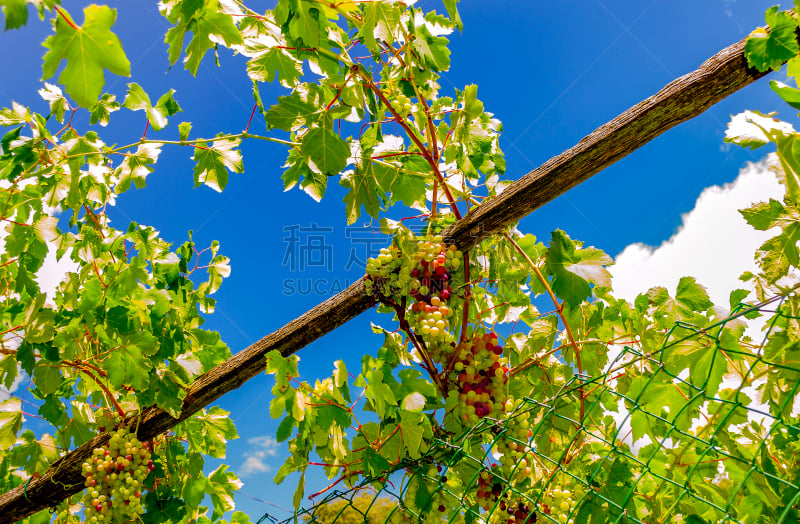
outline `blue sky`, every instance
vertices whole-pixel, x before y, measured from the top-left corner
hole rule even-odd
[[[464,33],[451,35],[452,67],[441,79],[443,96],[472,82],[479,86],[478,97],[504,124],[501,146],[507,155],[507,178],[516,179],[569,147],[596,128],[763,24],[763,12],[772,3],[746,0],[643,0],[464,1],[460,5]],[[358,265],[345,269],[351,254],[365,258],[364,236],[346,229],[341,187],[334,183],[320,205],[298,190],[283,192],[280,169],[286,154],[283,146],[261,142],[243,145],[245,174],[233,176],[222,195],[207,188],[192,189],[191,149],[165,148],[155,173],[148,178],[148,188],[122,195],[112,216],[121,229],[130,220],[154,226],[170,241],[183,243],[190,228],[200,247],[219,239],[222,253],[231,258],[232,274],[217,294],[218,308],[206,326],[219,331],[235,353],[298,316],[363,274]],[[636,242],[656,247],[676,233],[706,187],[734,182],[745,163],[761,159],[763,155],[722,144],[728,117],[746,109],[780,112],[787,119],[794,113],[777,98],[764,79],[721,102],[702,115],[674,129],[524,219],[519,229],[545,238],[556,227],[615,256]],[[132,64],[132,79],[108,76],[106,90],[123,99],[128,81],[137,81],[154,99],[172,87],[183,110],[159,136],[174,138],[178,121],[192,121],[192,137],[244,129],[254,102],[241,58],[222,50],[218,69],[208,55],[195,79],[178,64],[170,70],[162,37],[168,26],[152,1],[130,0],[107,2],[118,10],[117,32]],[[262,375],[218,402],[231,413],[242,437],[230,444],[227,463],[243,472],[243,493],[287,507],[292,486],[276,488],[270,483],[284,451],[270,440],[279,422],[268,418],[269,379]],[[46,113],[46,105],[35,92],[41,85],[41,44],[51,27],[33,16],[25,29],[0,33],[0,105],[8,106],[12,99]],[[361,355],[376,350],[382,338],[371,334],[368,323],[382,320],[368,312],[300,351],[301,371],[309,381],[329,373],[334,359],[343,358],[356,370]],[[112,125],[99,132],[107,143],[130,143],[143,133],[145,122],[142,113],[119,112],[112,115]],[[313,243],[316,235],[330,250],[320,267],[292,268],[285,258],[301,257],[300,247]],[[236,503],[255,520],[265,512],[280,514],[275,508],[239,495]],[[278,85],[261,85],[261,94],[267,103],[286,91]],[[83,2],[63,2],[79,22]],[[321,293],[288,293],[289,288],[308,288],[310,281]],[[293,228],[315,228],[319,231],[297,230],[299,244],[286,242]],[[254,9],[268,9],[274,2],[262,0],[247,3]],[[435,0],[419,0],[423,9],[441,9]],[[264,123],[256,118],[251,131],[264,131]],[[89,124],[86,116],[77,126]]]

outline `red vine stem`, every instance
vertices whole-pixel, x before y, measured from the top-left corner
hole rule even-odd
[[[446,397],[447,393],[445,386],[441,382],[439,375],[436,368],[427,352],[421,345],[412,331],[408,322],[405,317],[405,297],[403,297],[404,303],[400,305],[390,298],[382,301],[394,309],[399,319],[400,328],[408,337],[420,355],[423,361],[423,366],[426,370],[442,394]]]
[[[66,14],[66,13],[61,10],[58,6],[55,5],[53,6],[56,12],[64,19],[66,23],[72,27],[72,28],[77,31],[81,29],[80,28],[74,24]]]
[[[19,222],[6,218],[2,218],[1,220],[5,221],[18,226],[25,227],[32,227],[32,224],[28,224]]]
[[[18,261],[18,257],[13,257],[13,258],[6,262],[7,263],[0,264],[0,268],[1,268],[14,263]]]
[[[459,339],[459,345],[465,341],[467,332],[467,327],[469,323],[469,314],[471,293],[470,276],[470,265],[469,252],[467,249],[463,254],[465,282],[465,290],[462,321],[461,331]]]
[[[20,324],[20,325],[14,327],[6,330],[2,332],[0,332],[0,336],[4,335],[22,328],[23,326],[24,328],[24,324]]]
[[[352,77],[352,72],[346,76],[346,77],[340,88],[338,88],[336,93],[333,99],[329,102],[325,108],[325,111],[328,111],[336,102],[339,98],[343,90],[346,86],[349,81]]]
[[[247,133],[252,122],[255,113],[257,108],[258,108],[258,104],[257,102],[255,103],[246,127],[244,132]]]
[[[108,400],[117,411],[119,415],[123,417],[125,416],[125,412],[107,387],[102,383],[100,379],[93,374],[90,369],[84,367],[76,363],[70,362],[68,364],[74,367],[79,371],[92,378],[105,394]]]
[[[433,158],[438,164],[439,156],[439,151],[435,131],[435,127],[430,113],[430,109],[425,99],[419,91],[415,81],[411,82],[411,83],[417,97],[423,107],[427,122],[427,127]]]
[[[548,282],[537,265],[533,262],[527,254],[511,236],[505,231],[503,235],[512,245],[515,249],[526,261],[538,279],[545,288],[555,307],[557,313],[563,324],[570,344],[573,348],[575,353],[576,363],[579,373],[583,372],[582,368],[581,351],[577,343],[571,328],[563,312],[564,307],[563,302],[559,302]],[[580,421],[583,421],[585,414],[585,401],[583,385],[579,386],[580,404]]]
[[[350,472],[345,476],[344,474],[331,484],[325,488],[309,496],[308,498],[312,499],[336,486],[338,483],[351,476],[363,474],[365,472],[362,470],[357,470]]]
[[[438,167],[438,163],[434,158],[429,150],[423,145],[421,141],[409,126],[403,117],[399,115],[388,100],[369,75],[367,75],[359,66],[358,73],[367,83],[367,87],[371,89],[392,114],[395,118],[395,120],[404,130],[409,137],[420,150],[432,169],[436,178],[441,182],[444,191],[448,199],[449,205],[453,211],[455,217],[459,220],[463,217],[455,204],[455,200],[446,184],[442,175]]]

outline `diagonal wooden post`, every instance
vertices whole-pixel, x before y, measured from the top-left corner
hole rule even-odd
[[[572,148],[551,159],[513,183],[498,197],[472,209],[468,215],[445,231],[444,235],[463,250],[500,231],[675,126],[700,114],[717,102],[765,75],[748,68],[743,54],[745,39],[715,54],[694,71],[673,81],[655,94],[598,128]],[[341,292],[243,350],[197,379],[188,389],[181,414],[177,419],[157,408],[148,408],[142,415],[137,435],[144,441],[164,432],[265,370],[265,354],[275,349],[288,356],[372,307],[371,299],[365,294],[363,278]],[[0,524],[12,523],[58,503],[83,489],[82,462],[91,455],[91,450],[109,440],[108,434],[102,434],[83,444],[57,461],[41,476],[0,496]]]

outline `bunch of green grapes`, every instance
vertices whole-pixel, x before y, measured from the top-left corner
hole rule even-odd
[[[464,426],[472,426],[484,417],[503,418],[506,410],[507,396],[505,390],[505,384],[508,372],[508,361],[503,355],[503,348],[499,345],[496,333],[491,332],[483,334],[477,333],[456,347],[452,369],[447,377],[451,395],[458,395],[453,414]]]
[[[528,442],[533,435],[530,426],[530,413],[526,411],[511,414],[520,407],[521,401],[508,398],[505,404],[505,410],[509,415],[503,427],[503,431],[494,443],[494,452],[500,456],[499,462],[504,476],[513,482],[521,482],[525,480],[534,478],[535,470],[532,450]]]
[[[407,116],[412,110],[412,102],[407,96],[398,90],[398,86],[393,82],[389,83],[384,83],[383,90],[384,94],[389,98],[394,97],[394,101],[392,101],[392,107],[397,113],[399,115],[403,117]]]
[[[410,268],[405,271],[404,279],[400,279],[404,261],[401,251],[394,245],[381,249],[377,257],[368,259],[366,267],[368,277],[365,283],[365,288],[368,294],[374,296],[379,300],[389,298],[395,295],[402,295],[407,288],[405,277],[410,273]]]
[[[583,494],[583,486],[575,482],[573,478],[567,475],[563,475],[564,478],[555,486],[551,484],[543,494],[539,504],[539,512],[548,517],[540,520],[544,522],[553,521],[563,524],[574,524],[574,517],[577,513],[577,504]]]
[[[85,480],[86,491],[83,498],[85,522],[90,524],[103,523],[122,523],[137,519],[144,511],[141,499],[144,480],[154,467],[151,457],[151,446],[149,442],[142,443],[126,428],[120,428],[112,432],[112,436],[106,444],[93,450],[92,456],[83,463],[82,470]]]

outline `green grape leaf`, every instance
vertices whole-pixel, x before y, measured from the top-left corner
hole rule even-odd
[[[729,301],[731,310],[733,310],[749,295],[751,291],[743,289],[736,289],[730,292]]]
[[[300,390],[296,390],[294,396],[294,401],[292,404],[292,415],[296,421],[301,422],[305,419],[306,409],[306,398],[304,393]]]
[[[401,409],[400,414],[401,421],[400,426],[402,433],[402,439],[403,445],[406,451],[411,458],[415,459],[421,456],[421,450],[424,431],[424,422],[425,416],[420,413],[414,413]]]
[[[423,157],[415,155],[410,155],[402,159],[402,167],[397,167],[392,164],[383,164],[376,161],[372,162],[371,169],[384,192],[388,192],[390,199],[390,203],[401,202],[407,206],[412,206],[416,203],[424,202],[427,181],[429,177],[429,165]]]
[[[761,231],[765,231],[777,225],[778,219],[784,214],[784,208],[782,204],[773,198],[768,202],[759,202],[752,205],[751,207],[739,210],[740,213],[747,222],[756,229]]]
[[[302,181],[299,187],[317,202],[321,201],[326,191],[327,185],[327,176],[317,172],[303,164],[307,168]]]
[[[6,389],[10,388],[14,381],[18,375],[18,369],[17,362],[13,355],[8,355],[1,359],[0,360],[0,382]]]
[[[39,294],[35,299],[31,301],[27,309],[25,319],[25,340],[32,344],[47,342],[53,339],[55,332],[55,310],[43,306],[46,299],[46,294]]]
[[[154,171],[154,166],[161,152],[161,144],[140,144],[135,153],[127,155],[121,164],[115,171],[115,175],[118,177],[119,181],[114,191],[119,194],[128,190],[132,183],[140,189],[146,186],[145,180],[147,176]]]
[[[90,108],[90,123],[94,125],[98,123],[102,126],[107,126],[110,120],[110,114],[120,109],[120,105],[116,100],[116,96],[106,93],[102,95],[99,101]]]
[[[22,412],[21,400],[17,398],[12,398],[0,403],[0,450],[8,450],[14,445],[17,439],[16,433],[21,429],[23,417]]]
[[[48,469],[50,464],[56,460],[59,456],[58,446],[50,435],[44,434],[41,439],[37,440],[33,432],[29,430],[22,433],[21,438],[23,442],[12,449],[9,453],[12,465],[18,467],[22,467],[27,474],[44,473]]]
[[[37,388],[45,395],[49,395],[58,390],[62,383],[63,379],[57,367],[45,364],[39,365],[34,369],[33,380]]]
[[[37,473],[44,473],[58,457],[58,447],[52,437],[45,433],[38,441],[32,431],[28,430],[21,434],[23,442],[13,448],[9,454],[12,466],[21,467],[30,475]]]
[[[776,135],[777,154],[784,172],[784,182],[786,186],[786,193],[788,198],[794,202],[800,202],[800,135],[793,134],[788,136],[784,135]]]
[[[203,183],[216,191],[220,192],[226,187],[228,180],[228,171],[235,173],[243,173],[243,166],[241,152],[235,149],[240,143],[240,138],[220,138],[208,144],[200,141],[195,148],[193,159],[196,163],[194,174],[195,188]]]
[[[800,224],[794,223],[785,228],[782,233],[768,240],[761,246],[757,252],[758,262],[769,283],[773,283],[787,274],[790,265],[796,266],[800,265],[800,252],[798,252],[797,242],[800,240]]]
[[[348,376],[345,362],[342,360],[338,360],[334,363],[335,369],[333,377],[335,381],[335,387],[340,388],[347,383]]]
[[[152,365],[148,359],[144,357],[140,349],[132,345],[123,345],[114,349],[103,363],[108,372],[108,379],[115,388],[119,388],[124,384],[131,386],[137,390],[144,390],[148,385],[150,372]]]
[[[201,61],[206,52],[222,42],[229,47],[243,43],[242,37],[231,15],[222,11],[218,0],[210,0],[206,2],[189,1],[162,3],[161,11],[174,26],[166,32],[165,41],[169,47],[169,60],[171,65],[175,64],[184,48],[183,44],[187,33],[192,31],[192,38],[186,47],[185,68],[196,76]]]
[[[800,55],[796,56],[787,62],[787,68],[786,70],[787,76],[794,78],[797,85],[800,85]]]
[[[239,438],[234,424],[229,417],[230,413],[214,405],[208,411],[204,409],[188,419],[176,429],[176,436],[185,438],[189,445],[189,449],[216,458],[225,458],[226,447],[228,440]]]
[[[84,26],[78,27],[63,9],[58,10],[60,15],[55,18],[55,35],[48,37],[42,45],[49,49],[44,58],[44,79],[49,79],[54,75],[62,60],[68,62],[59,77],[59,82],[65,85],[66,91],[76,102],[80,106],[88,108],[95,104],[102,91],[105,82],[103,70],[106,69],[117,75],[130,77],[130,65],[118,37],[109,30],[116,20],[116,11],[106,6],[91,5],[84,9]]]
[[[295,510],[299,509],[301,503],[304,495],[305,479],[305,469],[301,474],[297,487],[293,496],[293,506]]]
[[[180,141],[187,141],[192,125],[190,122],[181,122],[178,127],[179,131],[179,135]]]
[[[402,10],[394,4],[383,2],[371,2],[364,5],[363,24],[359,31],[359,34],[365,46],[374,53],[379,53],[382,51],[377,41],[392,42],[397,40],[395,32],[399,29]]]
[[[268,129],[280,129],[286,131],[293,131],[299,129],[308,117],[318,110],[315,106],[303,100],[296,91],[290,95],[277,98],[278,103],[270,107],[264,114]]]
[[[422,24],[414,27],[416,37],[412,41],[412,46],[421,56],[423,63],[435,71],[445,71],[449,69],[450,61],[450,51],[447,46],[448,42],[447,38],[432,35],[428,29],[426,24]]]
[[[320,46],[320,39],[321,33],[325,24],[325,18],[317,7],[307,7],[307,4],[302,2],[293,2],[293,11],[292,16],[289,20],[288,29],[289,36],[294,39],[298,40],[298,47],[316,48]]]
[[[691,311],[702,312],[714,305],[709,298],[705,288],[697,283],[693,277],[684,277],[680,279],[676,292],[675,300]]]
[[[556,294],[572,307],[591,296],[591,284],[607,287],[610,283],[610,274],[604,266],[612,264],[614,260],[597,248],[578,249],[574,242],[561,229],[551,233],[551,243],[546,256],[547,269],[553,276],[552,288]]]
[[[694,337],[683,341],[672,344],[664,349],[663,360],[668,369],[676,374],[686,368],[690,369],[690,383],[699,386],[703,386],[704,393],[713,397],[717,392],[728,367],[725,355],[715,347],[700,343]]]
[[[330,129],[318,127],[310,130],[302,137],[302,152],[305,157],[315,164],[320,173],[327,175],[335,175],[340,173],[347,165],[347,160],[350,155],[350,149],[347,143],[334,132]]]
[[[276,440],[279,442],[283,442],[287,440],[291,435],[295,424],[294,416],[286,416],[281,422],[278,427],[276,434]]]
[[[381,208],[382,200],[380,197],[381,189],[376,180],[369,166],[365,169],[357,168],[356,170],[343,173],[340,179],[340,184],[349,190],[344,197],[347,220],[348,225],[353,224],[360,216],[362,206],[370,216],[377,218]]]
[[[457,4],[458,0],[443,0],[444,5],[448,13],[448,14],[455,24],[459,31],[463,30],[463,23],[461,19],[457,8]]]
[[[251,79],[261,82],[272,82],[275,78],[277,72],[277,77],[282,85],[289,88],[295,87],[298,83],[299,79],[303,73],[302,62],[297,60],[290,54],[286,50],[273,47],[251,59],[247,64],[247,70]]]
[[[759,28],[752,32],[746,41],[744,53],[749,65],[763,72],[769,69],[778,70],[782,64],[800,53],[800,48],[796,40],[795,31],[797,24],[790,13],[779,10],[778,6],[773,6],[766,11],[765,18],[769,27],[769,31]]]
[[[187,505],[192,508],[196,508],[202,501],[206,494],[206,492],[211,490],[208,479],[202,473],[194,476],[189,476],[184,485],[181,496]]]
[[[796,109],[800,109],[800,90],[777,81],[773,80],[770,82],[770,86],[787,104]]]
[[[28,13],[26,0],[0,0],[0,6],[2,9],[5,19],[5,30],[13,29],[17,29],[25,25],[27,22]]]
[[[45,87],[37,91],[43,99],[49,103],[50,111],[51,114],[58,122],[63,123],[64,119],[64,114],[68,105],[67,101],[59,87],[45,82]]]
[[[228,278],[231,274],[230,259],[221,255],[217,255],[208,265],[208,269],[207,269],[209,276],[207,294],[214,294],[219,288],[224,278]]]
[[[78,446],[96,435],[96,428],[94,422],[94,409],[84,404],[77,401],[72,401],[72,418],[67,422],[65,428],[59,432],[59,439],[67,443],[67,446],[71,441],[74,446]]]
[[[160,130],[167,126],[168,122],[167,117],[183,111],[174,99],[174,90],[171,89],[160,98],[154,107],[152,105],[148,95],[137,83],[129,83],[127,94],[122,106],[135,111],[144,110],[151,126],[156,131]]]

